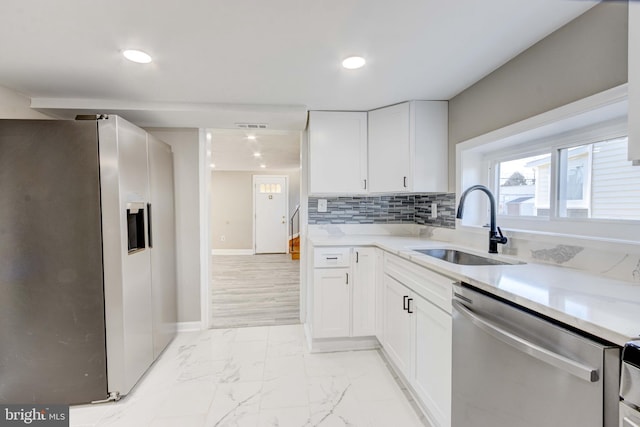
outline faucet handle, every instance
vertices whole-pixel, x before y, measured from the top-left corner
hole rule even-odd
[[[500,227],[497,227],[497,230],[499,235],[499,239],[498,243],[502,244],[506,244],[508,240],[503,234]]]

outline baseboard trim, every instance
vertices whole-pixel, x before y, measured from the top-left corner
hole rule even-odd
[[[255,254],[254,250],[250,249],[213,249],[212,251],[212,255],[253,255]]]
[[[310,333],[307,337],[308,344],[311,353],[333,352],[340,351],[366,350],[379,348],[379,341],[374,337],[342,338],[316,339],[310,338]]]
[[[202,323],[199,321],[194,321],[190,322],[178,322],[177,325],[177,331],[180,332],[187,332],[198,331],[202,330]]]

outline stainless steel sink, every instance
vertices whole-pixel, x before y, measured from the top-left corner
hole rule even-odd
[[[474,265],[478,266],[483,265],[502,265],[525,264],[520,262],[508,262],[476,255],[453,249],[413,249],[414,251],[452,263],[462,265]]]

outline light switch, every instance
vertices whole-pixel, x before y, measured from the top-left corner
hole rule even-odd
[[[327,199],[318,199],[318,212],[327,212]]]
[[[431,219],[436,219],[438,215],[437,210],[437,203],[433,202],[431,204]]]

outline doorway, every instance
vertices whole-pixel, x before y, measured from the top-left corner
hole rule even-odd
[[[209,160],[210,188],[209,240],[211,247],[208,287],[203,295],[207,298],[208,326],[215,328],[292,324],[300,322],[300,261],[291,259],[289,252],[290,236],[290,218],[300,202],[301,177],[300,162],[301,132],[255,131],[251,133],[241,130],[207,130]]]

